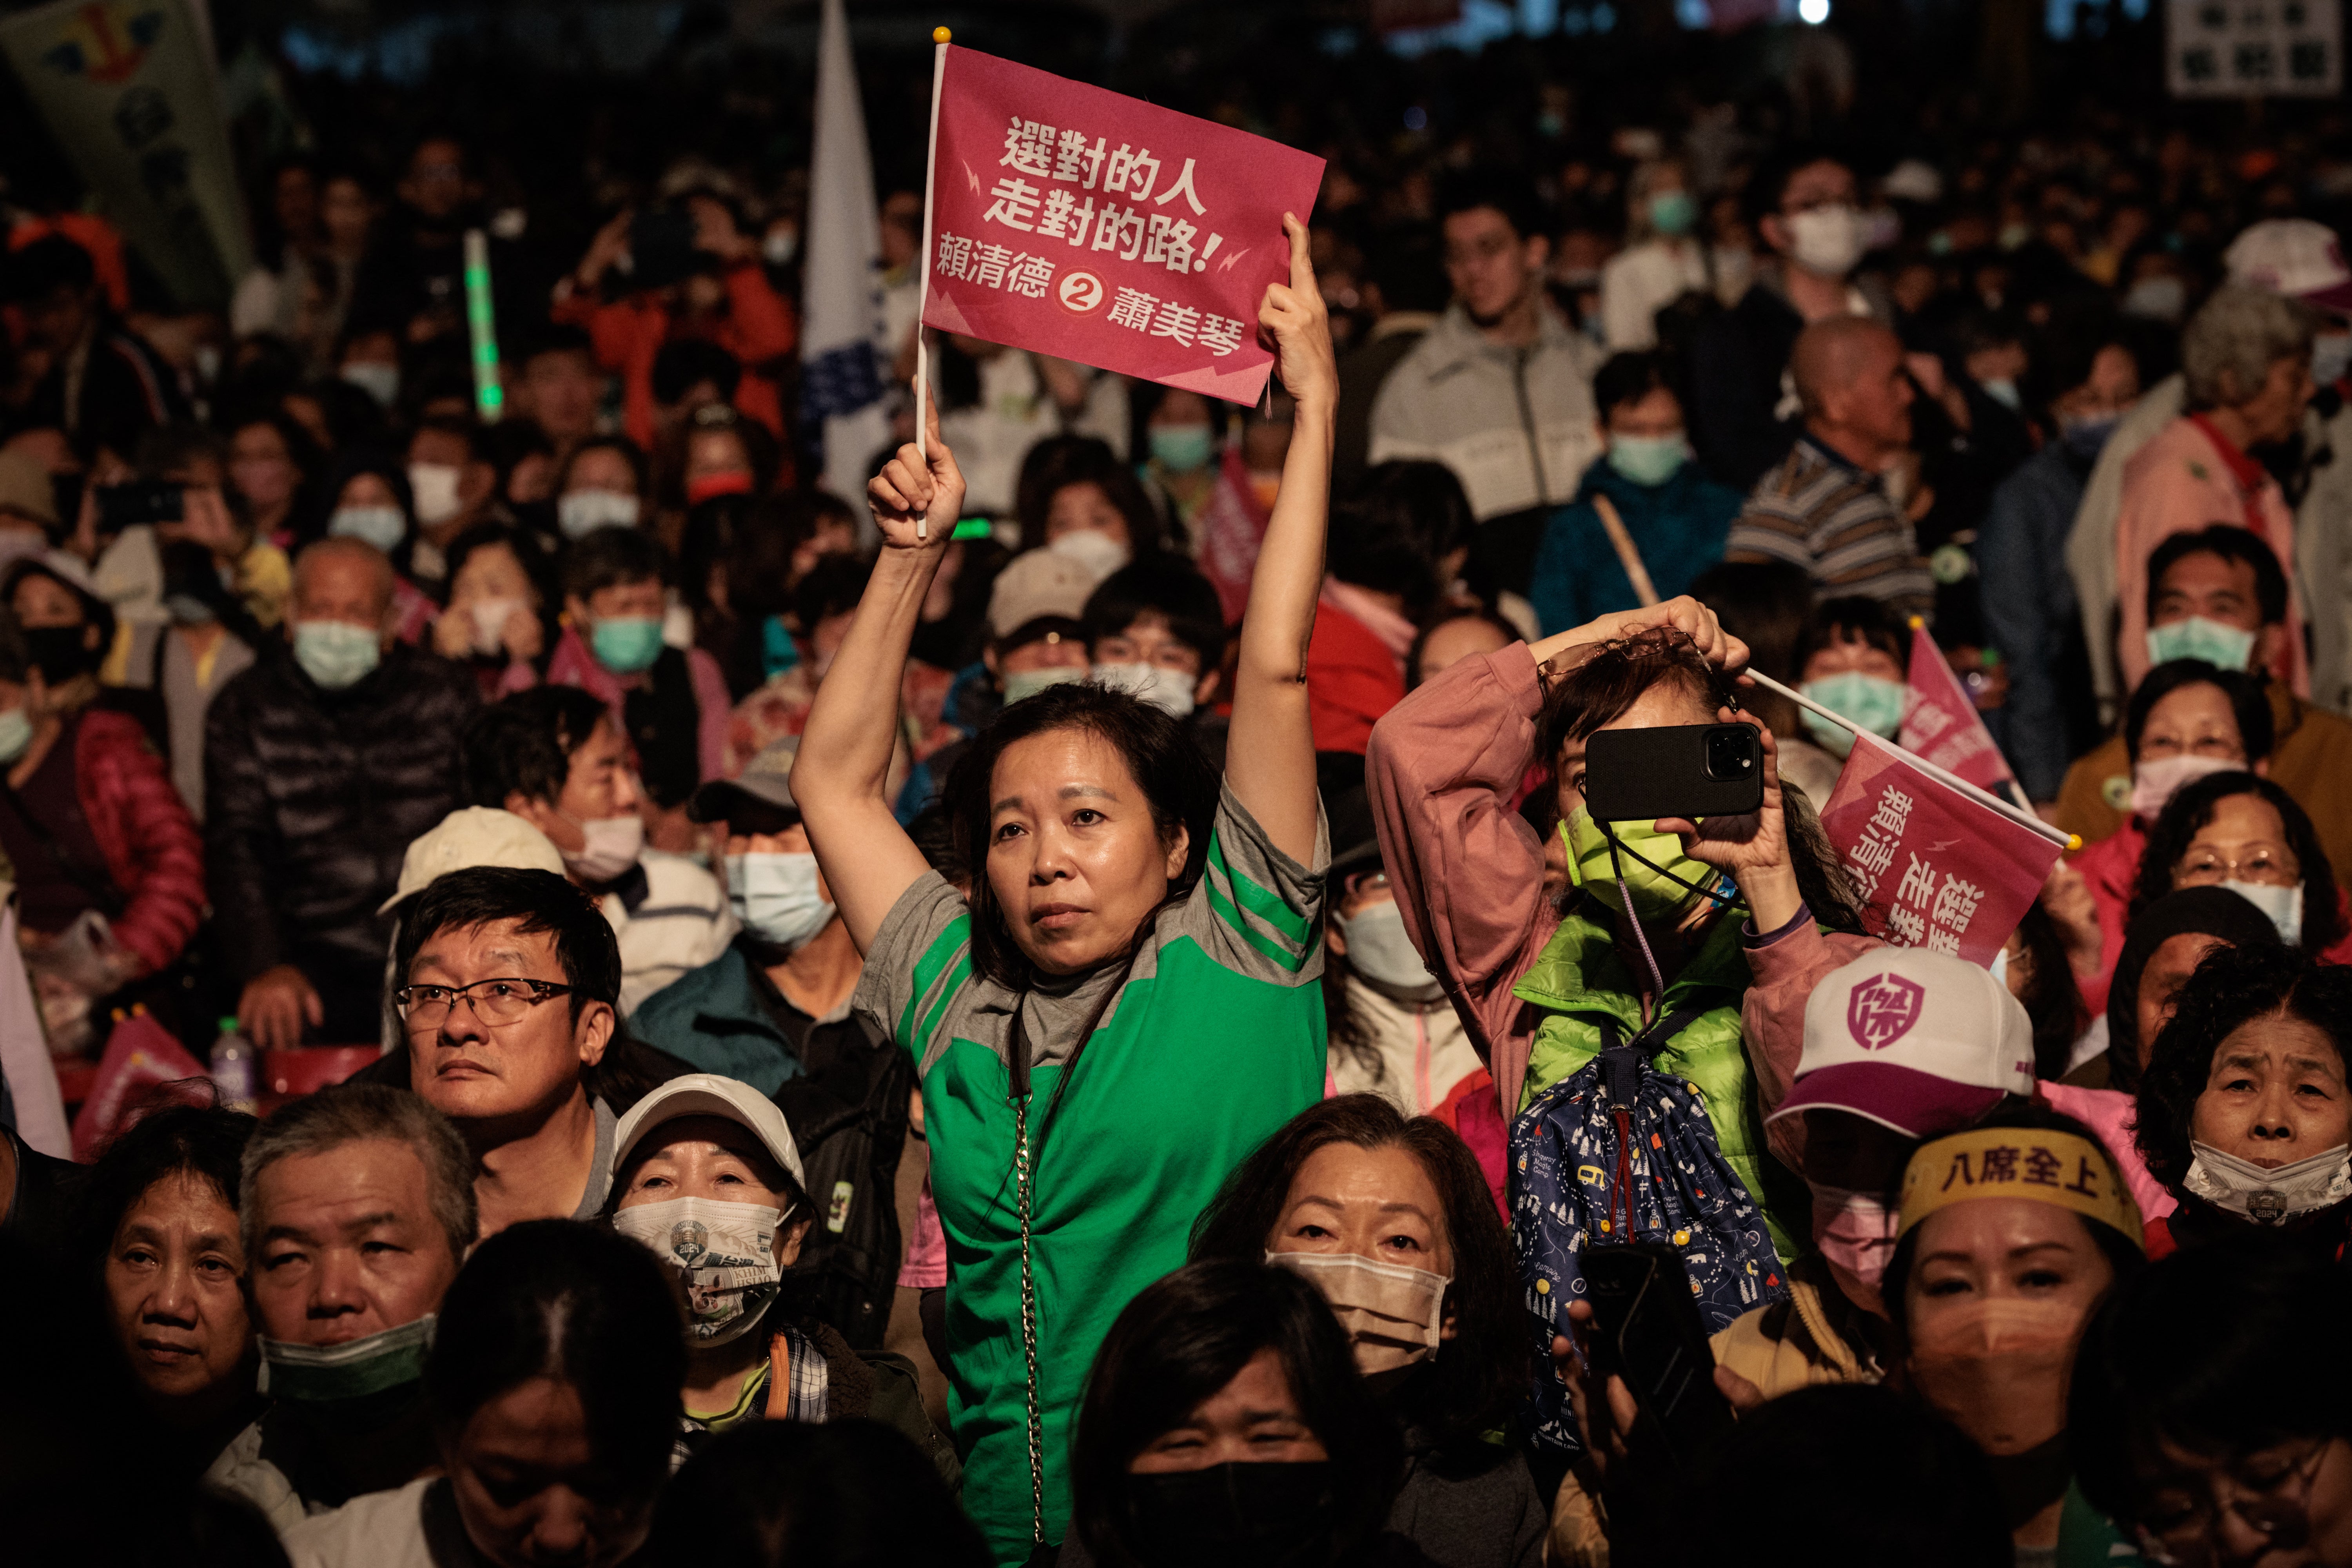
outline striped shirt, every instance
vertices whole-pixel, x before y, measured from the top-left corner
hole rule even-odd
[[[1889,498],[1879,480],[1805,435],[1799,437],[1788,457],[1760,480],[1729,531],[1725,559],[1734,563],[1783,562],[1806,569],[1822,596],[1861,595],[1883,600],[1897,614],[1933,616],[1934,584],[1911,524]]]

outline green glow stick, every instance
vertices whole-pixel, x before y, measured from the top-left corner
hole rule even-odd
[[[496,423],[501,418],[504,400],[491,299],[487,237],[481,229],[468,229],[464,236],[464,274],[473,373],[478,414],[483,423]]]
[[[957,522],[951,535],[953,540],[982,540],[991,537],[992,531],[992,524],[987,519],[975,517],[961,520]]]

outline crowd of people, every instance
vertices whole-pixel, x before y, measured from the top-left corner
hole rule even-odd
[[[427,129],[389,165],[305,153],[256,170],[257,266],[215,314],[165,305],[135,250],[87,212],[0,208],[0,835],[20,969],[85,1159],[28,1142],[18,1052],[0,1110],[0,1239],[11,1375],[0,1379],[0,1516],[28,1561],[411,1565],[666,1563],[1186,1564],[2352,1563],[2352,153],[2338,124],[2214,145],[2137,121],[1863,153],[1799,114],[1683,107],[1599,132],[1547,88],[1535,144],[1371,151],[1343,139],[1253,324],[1275,374],[1255,408],[947,333],[915,401],[922,191],[884,184],[875,363],[897,429],[838,495],[797,366],[803,207],[699,155],[579,213],[533,213],[492,148]],[[2030,806],[2074,840],[1990,965],[1901,940],[1822,822],[1858,734],[1900,735],[1927,658],[1948,664]],[[1722,724],[1753,731],[1761,805],[1731,817],[1596,818],[1612,732]],[[501,397],[481,397],[463,308],[465,235],[492,233]],[[164,1033],[209,1073],[101,1093],[130,1027]],[[368,1063],[307,1094],[280,1070],[320,1047]]]

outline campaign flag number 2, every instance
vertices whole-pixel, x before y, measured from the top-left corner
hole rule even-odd
[[[1247,133],[961,47],[945,46],[940,75],[924,324],[1245,404],[1258,401],[1274,359],[1257,342],[1257,308],[1267,283],[1287,279],[1288,246],[1280,223],[1286,210],[1306,220],[1319,187],[1324,160]]]

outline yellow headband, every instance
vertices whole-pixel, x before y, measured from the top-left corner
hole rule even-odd
[[[1906,1168],[1900,1194],[1898,1235],[1906,1234],[1930,1214],[1961,1202],[1990,1198],[2018,1198],[2060,1206],[2105,1224],[2143,1246],[2141,1218],[2105,1151],[2092,1140],[2069,1132],[2031,1128],[1998,1127],[1975,1129],[1928,1142],[1915,1152]]]

